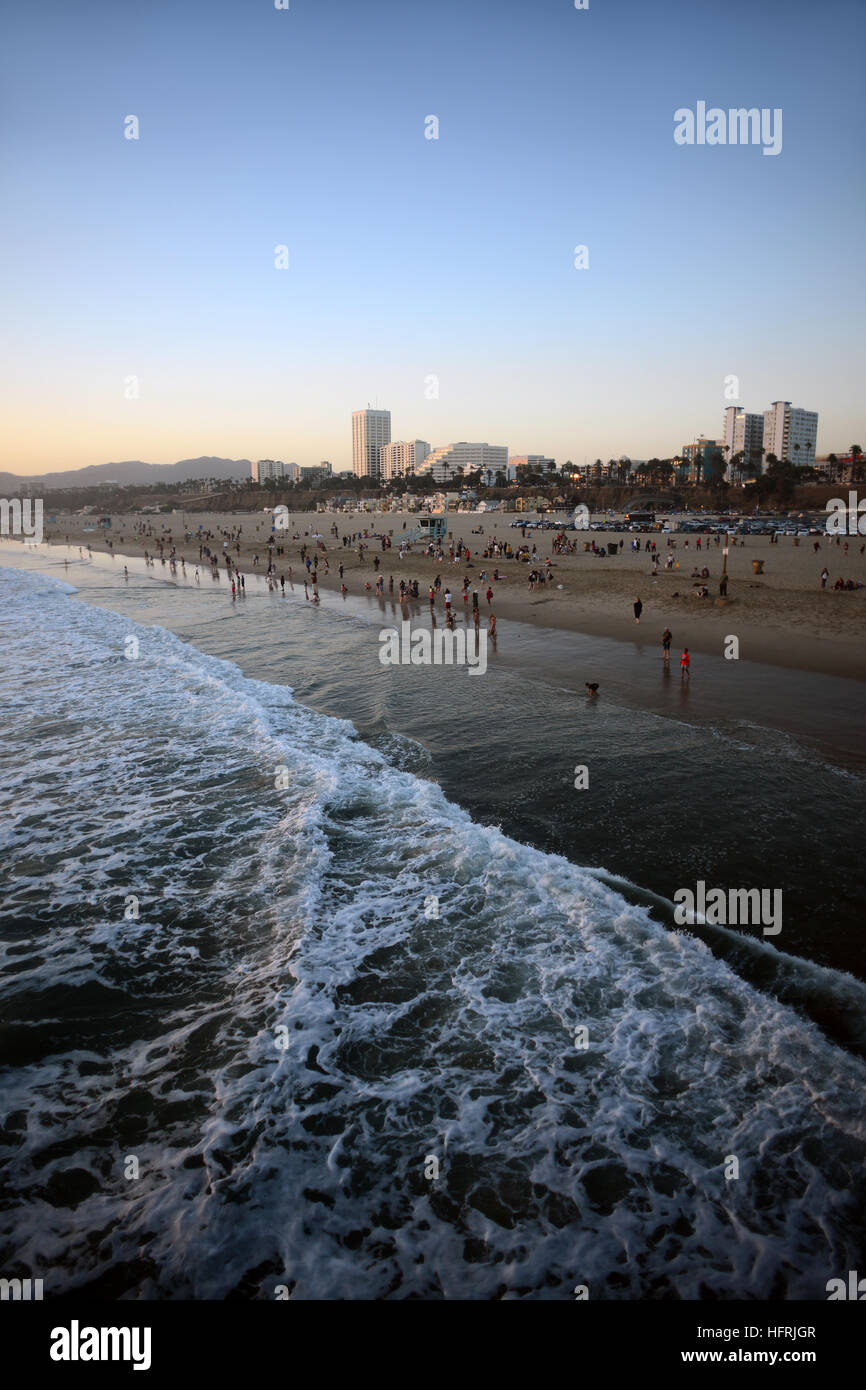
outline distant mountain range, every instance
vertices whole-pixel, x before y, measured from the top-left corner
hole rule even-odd
[[[122,486],[131,484],[142,485],[179,482],[200,478],[215,478],[222,480],[250,478],[250,459],[236,460],[205,456],[199,458],[182,460],[169,465],[157,465],[137,460],[91,465],[63,472],[55,472],[31,476],[21,476],[10,473],[0,473],[0,494],[8,496],[17,493],[22,484],[43,489],[76,488],[103,485],[108,482],[115,482]]]

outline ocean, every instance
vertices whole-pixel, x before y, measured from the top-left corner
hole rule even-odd
[[[572,1299],[580,1285],[595,1299],[824,1299],[826,1281],[862,1264],[866,1223],[860,1191],[866,1142],[866,989],[860,838],[866,777],[842,683],[753,668],[755,702],[749,717],[672,684],[634,699],[634,653],[579,637],[504,633],[484,678],[453,668],[385,668],[378,661],[378,629],[399,620],[392,607],[268,594],[257,580],[238,603],[202,572],[200,587],[132,562],[71,563],[14,547],[0,565],[2,876],[0,1270],[44,1279],[46,1297],[271,1299],[283,1287],[296,1299]],[[782,888],[784,931],[674,925],[672,893],[701,879],[710,885]],[[771,728],[764,696],[787,677],[795,694]],[[581,695],[588,666],[603,673],[601,699]],[[576,765],[589,768],[589,789],[574,788]]]

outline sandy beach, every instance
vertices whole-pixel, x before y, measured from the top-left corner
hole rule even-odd
[[[374,597],[377,557],[387,593],[392,575],[396,595],[401,581],[418,580],[422,605],[435,576],[442,576],[437,605],[442,610],[446,586],[451,588],[456,614],[472,606],[462,600],[464,575],[478,592],[483,624],[492,610],[501,629],[510,620],[634,642],[671,627],[676,660],[685,645],[694,653],[722,654],[729,635],[739,639],[739,659],[866,680],[866,590],[833,591],[837,578],[866,584],[866,559],[861,538],[781,538],[773,545],[766,536],[746,536],[731,544],[727,558],[728,598],[717,596],[722,566],[721,546],[696,546],[697,536],[673,535],[676,567],[665,569],[666,535],[640,536],[642,550],[631,552],[629,532],[567,532],[574,554],[554,553],[555,531],[512,528],[515,515],[449,514],[448,528],[454,544],[463,540],[471,558],[450,560],[446,541],[444,561],[427,557],[418,543],[400,559],[400,539],[419,525],[417,514],[393,513],[366,515],[300,513],[290,516],[287,529],[275,534],[274,560],[278,574],[303,582],[302,547],[312,553],[318,532],[326,548],[319,551],[319,587],[340,590],[339,564],[350,595]],[[244,575],[266,572],[271,518],[261,514],[188,513],[148,517],[115,514],[110,531],[94,525],[93,519],[59,514],[45,529],[45,540],[139,557],[163,539],[166,557],[172,544],[188,566],[199,564],[199,526],[212,537],[202,543],[223,554],[223,532],[241,531],[239,552],[232,541],[232,555]],[[495,542],[536,549],[529,563],[513,558],[484,558],[484,551]],[[626,541],[619,555],[602,557],[583,548],[594,540],[599,549],[617,537]],[[663,560],[656,576],[644,547],[647,539],[655,539]],[[549,582],[530,590],[528,572],[545,567],[549,557]],[[635,623],[632,604],[638,595],[644,605],[639,626]],[[821,588],[820,576],[825,564],[830,574],[826,589]],[[694,568],[710,570],[707,580],[692,577]],[[696,597],[702,581],[710,591],[706,599]],[[380,536],[391,538],[391,548],[382,553]],[[763,561],[764,573],[753,573],[753,561]],[[488,586],[494,590],[490,606],[485,598]],[[367,548],[360,559],[358,540]]]

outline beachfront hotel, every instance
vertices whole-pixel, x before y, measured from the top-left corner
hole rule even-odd
[[[361,477],[366,476],[378,480],[382,475],[382,449],[391,442],[391,415],[390,410],[368,409],[353,412],[352,420],[353,470],[355,476]]]
[[[723,424],[724,455],[729,481],[732,471],[736,471],[739,476],[754,469],[755,476],[761,472],[764,423],[764,416],[759,413],[751,413],[740,407],[730,406],[724,411]],[[732,470],[731,461],[740,455],[736,468]]]
[[[538,473],[554,473],[556,469],[556,460],[552,457],[537,455],[526,455],[520,456],[512,455],[510,461],[515,470],[519,468],[526,468]]]
[[[477,443],[461,441],[437,448],[425,458],[418,472],[432,477],[434,481],[441,483],[454,480],[465,472],[472,472],[479,469],[492,471],[494,477],[498,472],[507,473],[508,463],[508,446],[492,446],[486,443]]]
[[[676,483],[700,484],[703,480],[705,470],[713,454],[722,452],[723,441],[700,437],[682,447],[681,454],[681,461],[677,466]]]
[[[818,413],[794,407],[787,401],[775,401],[764,413],[763,436],[763,447],[767,456],[773,454],[779,460],[786,459],[793,464],[804,465],[814,464],[818,423]]]
[[[415,439],[416,440],[392,442],[383,446],[381,452],[381,478],[386,481],[396,477],[407,476],[419,471],[424,461],[430,453],[430,445],[426,441]]]
[[[251,463],[251,477],[253,482],[260,483],[270,480],[284,480],[295,481],[298,476],[298,466],[295,462],[287,464],[279,460],[263,459]]]

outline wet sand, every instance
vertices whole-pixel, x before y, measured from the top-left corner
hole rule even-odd
[[[772,546],[767,537],[744,537],[745,545],[731,545],[727,559],[728,599],[717,597],[722,565],[721,547],[696,548],[696,536],[674,535],[677,568],[666,570],[663,562],[656,577],[647,551],[631,552],[629,533],[566,533],[577,549],[571,556],[553,553],[554,531],[527,531],[525,542],[512,514],[449,514],[448,527],[455,542],[461,539],[470,547],[471,559],[439,560],[422,555],[418,545],[399,559],[400,538],[418,525],[418,516],[399,513],[356,515],[302,513],[290,516],[288,528],[275,536],[284,553],[275,555],[277,574],[303,581],[302,545],[310,552],[319,530],[327,550],[319,553],[319,588],[339,590],[338,564],[342,563],[349,594],[373,597],[376,576],[372,561],[377,556],[388,596],[391,575],[396,596],[401,579],[419,581],[422,606],[427,606],[427,589],[438,573],[443,581],[436,608],[442,613],[445,587],[451,586],[456,613],[472,607],[462,601],[463,578],[478,592],[483,625],[494,611],[501,632],[510,621],[639,643],[659,642],[664,626],[672,628],[674,661],[686,645],[693,654],[723,655],[728,637],[738,637],[740,660],[865,680],[866,668],[866,589],[842,592],[831,590],[837,577],[866,583],[866,537],[841,538],[783,538]],[[184,531],[210,530],[210,547],[222,553],[222,531],[242,527],[240,553],[232,543],[232,555],[245,575],[261,574],[267,567],[270,519],[260,514],[185,513],[144,518],[114,516],[111,532],[95,529],[87,518],[58,516],[46,529],[46,541],[107,550],[111,538],[116,555],[140,556],[169,534],[188,567],[199,563],[199,540],[184,540]],[[513,558],[482,558],[492,540],[537,548],[529,564]],[[626,539],[622,553],[604,558],[583,549],[594,538],[599,548],[617,537]],[[543,567],[549,556],[551,582],[531,592],[526,579],[530,570]],[[354,545],[342,546],[343,536],[362,538],[368,548],[361,560]],[[374,535],[390,534],[393,546],[384,553]],[[632,606],[637,595],[643,603],[640,624],[635,623]],[[825,563],[831,574],[826,591],[821,589],[820,575]],[[694,567],[711,571],[707,581],[691,578]],[[711,590],[707,600],[694,596],[701,581]],[[657,532],[653,537],[665,557],[667,537]],[[152,533],[141,537],[133,528],[144,520]],[[754,575],[752,561],[764,561],[764,574]],[[494,591],[490,606],[485,598],[488,582]],[[505,578],[492,581],[494,568]],[[330,573],[323,572],[326,552]]]

